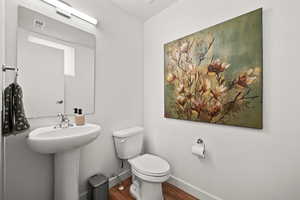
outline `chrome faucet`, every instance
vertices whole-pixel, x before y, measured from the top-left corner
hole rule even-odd
[[[68,128],[74,126],[71,122],[70,124],[70,121],[67,116],[67,115],[60,113],[59,112],[57,116],[59,121],[59,123],[53,128]]]

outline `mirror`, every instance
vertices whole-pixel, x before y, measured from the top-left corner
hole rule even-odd
[[[94,112],[94,81],[95,63],[96,41],[95,35],[84,31],[56,20],[24,7],[18,7],[18,14],[17,52],[17,64],[19,68],[18,83],[23,87],[24,103],[25,110],[28,118],[35,118],[56,116],[59,112],[69,114],[73,113],[74,107],[82,108],[84,112],[88,114]]]

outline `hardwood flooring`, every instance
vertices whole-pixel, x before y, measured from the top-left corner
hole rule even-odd
[[[163,188],[164,200],[200,200],[196,198],[178,188],[168,183],[163,183]],[[118,189],[118,185],[110,189],[109,193],[110,197],[110,200],[135,200],[130,194],[129,190],[131,183],[131,178],[125,179],[122,183],[125,188],[123,191],[119,191]]]

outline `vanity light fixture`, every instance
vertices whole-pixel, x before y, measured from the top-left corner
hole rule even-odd
[[[59,0],[42,0],[42,1],[47,3],[56,8],[57,12],[62,15],[70,18],[71,16],[72,15],[90,23],[97,26],[98,20],[90,16],[75,9],[71,7],[71,6],[64,2]]]

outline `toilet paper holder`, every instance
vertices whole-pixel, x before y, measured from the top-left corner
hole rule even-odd
[[[205,147],[205,144],[203,140],[204,139],[199,138],[197,141],[197,144],[203,144]]]
[[[202,156],[200,157],[205,158],[206,151],[206,147],[203,139],[202,138],[198,138],[200,139],[197,139],[196,144],[198,145],[202,145],[203,147],[203,152],[202,150],[203,154],[198,156]]]

